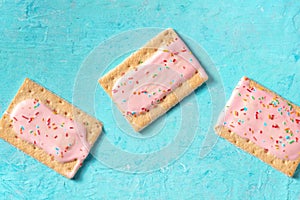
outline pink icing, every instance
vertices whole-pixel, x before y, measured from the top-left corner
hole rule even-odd
[[[250,87],[250,81],[247,77],[243,77],[234,91],[225,109],[225,114],[221,120],[222,124],[241,137],[246,138],[268,151],[277,157],[286,160],[295,160],[299,158],[300,152],[300,114],[294,109],[292,105],[282,98],[266,91],[254,87]]]
[[[181,39],[177,36],[171,44],[159,50],[152,56],[148,59],[144,61],[140,61],[141,63],[136,70],[132,70],[123,75],[114,85],[112,91],[112,98],[119,108],[124,111],[124,114],[131,115],[137,115],[148,111],[164,99],[166,95],[175,89],[185,81],[191,78],[197,72],[204,80],[208,79],[207,75],[197,60]]]
[[[64,163],[75,160],[77,160],[77,164],[72,172],[68,176],[73,177],[75,173],[89,153],[90,146],[86,139],[86,130],[82,125],[72,120],[56,114],[48,108],[48,107],[37,100],[27,99],[16,105],[10,116],[13,121],[13,129],[17,134],[18,137],[46,151],[49,155],[53,155],[56,161]]]

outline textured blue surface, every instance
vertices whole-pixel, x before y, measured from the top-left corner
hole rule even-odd
[[[0,78],[2,82],[0,89],[0,112],[4,112],[26,76],[31,78],[67,100],[99,118],[104,124],[105,131],[95,150],[103,150],[104,157],[96,151],[88,159],[74,180],[67,180],[0,139],[0,198],[32,198],[39,199],[54,198],[59,199],[63,198],[126,199],[252,199],[298,199],[300,195],[300,170],[298,169],[294,178],[289,178],[253,157],[233,146],[223,139],[219,139],[207,155],[200,159],[201,147],[209,134],[210,120],[215,113],[210,113],[216,100],[211,97],[215,90],[210,90],[209,85],[204,85],[185,101],[152,126],[154,131],[146,131],[143,135],[127,132],[128,128],[118,117],[118,113],[100,87],[94,82],[93,101],[95,105],[93,111],[79,99],[89,95],[83,90],[76,90],[83,80],[88,81],[90,77],[99,78],[105,67],[111,68],[122,59],[114,58],[110,66],[98,66],[99,74],[88,74],[78,77],[86,59],[90,57],[95,48],[109,40],[113,36],[117,36],[125,31],[150,27],[166,28],[171,26],[180,34],[190,38],[204,49],[214,64],[223,82],[226,100],[239,79],[245,75],[261,83],[300,106],[300,4],[298,0],[290,1],[213,1],[209,0],[197,1],[175,1],[171,4],[166,1],[74,1],[54,0],[50,1],[18,0],[14,1],[0,0]],[[156,163],[143,173],[138,173],[129,168],[140,166],[145,160],[136,160],[135,166],[129,165],[125,169],[126,159],[121,159],[117,152],[105,152],[105,140],[110,141],[111,145],[132,155],[138,154],[147,155],[173,143],[177,132],[163,130],[179,130],[184,112],[183,107],[194,101],[198,101],[199,125],[193,139],[183,144],[187,151],[170,161],[167,156],[164,163]],[[106,46],[108,52],[119,48],[108,44]],[[158,162],[164,161],[163,156]]]

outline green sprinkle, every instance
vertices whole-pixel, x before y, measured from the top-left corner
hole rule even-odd
[[[291,144],[295,142],[296,141],[292,140],[288,143]]]
[[[253,96],[250,97],[254,100],[255,100],[255,97]]]
[[[40,105],[38,102],[34,107],[34,109],[38,108]]]
[[[289,102],[288,105],[290,108],[291,111],[293,108],[293,107]]]
[[[241,93],[238,93],[239,96],[241,96]]]

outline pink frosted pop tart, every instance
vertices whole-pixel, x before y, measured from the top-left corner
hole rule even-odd
[[[2,117],[0,121],[0,137],[11,144],[67,178],[73,178],[87,156],[91,148],[100,134],[102,129],[102,124],[96,119],[88,115],[82,111],[76,108],[66,101],[29,79],[26,79],[11,103],[7,110]]]
[[[224,111],[221,115],[215,129],[218,134],[240,148],[257,157],[270,165],[274,168],[284,173],[289,176],[293,176],[300,161],[300,108],[271,91],[260,85],[247,77],[243,77],[234,90],[231,97],[227,103]]]
[[[148,42],[144,47],[134,53],[119,65],[100,79],[99,82],[106,92],[111,98],[128,121],[136,131],[140,131],[179,102],[207,80],[208,77],[201,65],[180,37],[171,29],[167,29],[159,34]]]

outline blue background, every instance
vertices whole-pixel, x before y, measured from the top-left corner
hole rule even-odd
[[[4,112],[25,78],[29,77],[69,101],[73,102],[74,89],[78,72],[83,62],[96,47],[108,39],[125,31],[149,27],[167,28],[172,27],[180,34],[187,36],[198,43],[208,54],[221,78],[227,100],[238,80],[244,75],[249,76],[293,102],[300,105],[300,5],[299,1],[213,1],[209,0],[197,1],[151,1],[88,1],[68,1],[62,0],[40,1],[18,0],[14,1],[0,0],[0,79],[2,80],[0,88],[0,112]],[[126,199],[224,199],[296,199],[300,197],[300,170],[298,169],[294,178],[290,178],[266,165],[258,159],[238,149],[223,139],[219,139],[209,154],[203,158],[199,158],[199,152],[206,135],[211,113],[204,111],[211,109],[208,86],[202,86],[195,94],[201,105],[199,128],[186,152],[173,162],[156,170],[143,173],[136,173],[111,167],[100,159],[91,155],[74,180],[68,180],[1,140],[0,141],[0,198],[36,198],[40,199],[53,198],[59,199],[63,198]],[[174,135],[162,132],[148,138],[122,133],[113,119],[114,108],[99,86],[95,86],[95,116],[103,122],[105,130],[103,135],[117,147],[126,151],[146,154],[171,143]],[[166,121],[165,125],[175,130],[178,125],[166,122],[177,116],[181,106],[177,106],[160,121]],[[89,113],[92,113],[79,103],[73,103]]]

